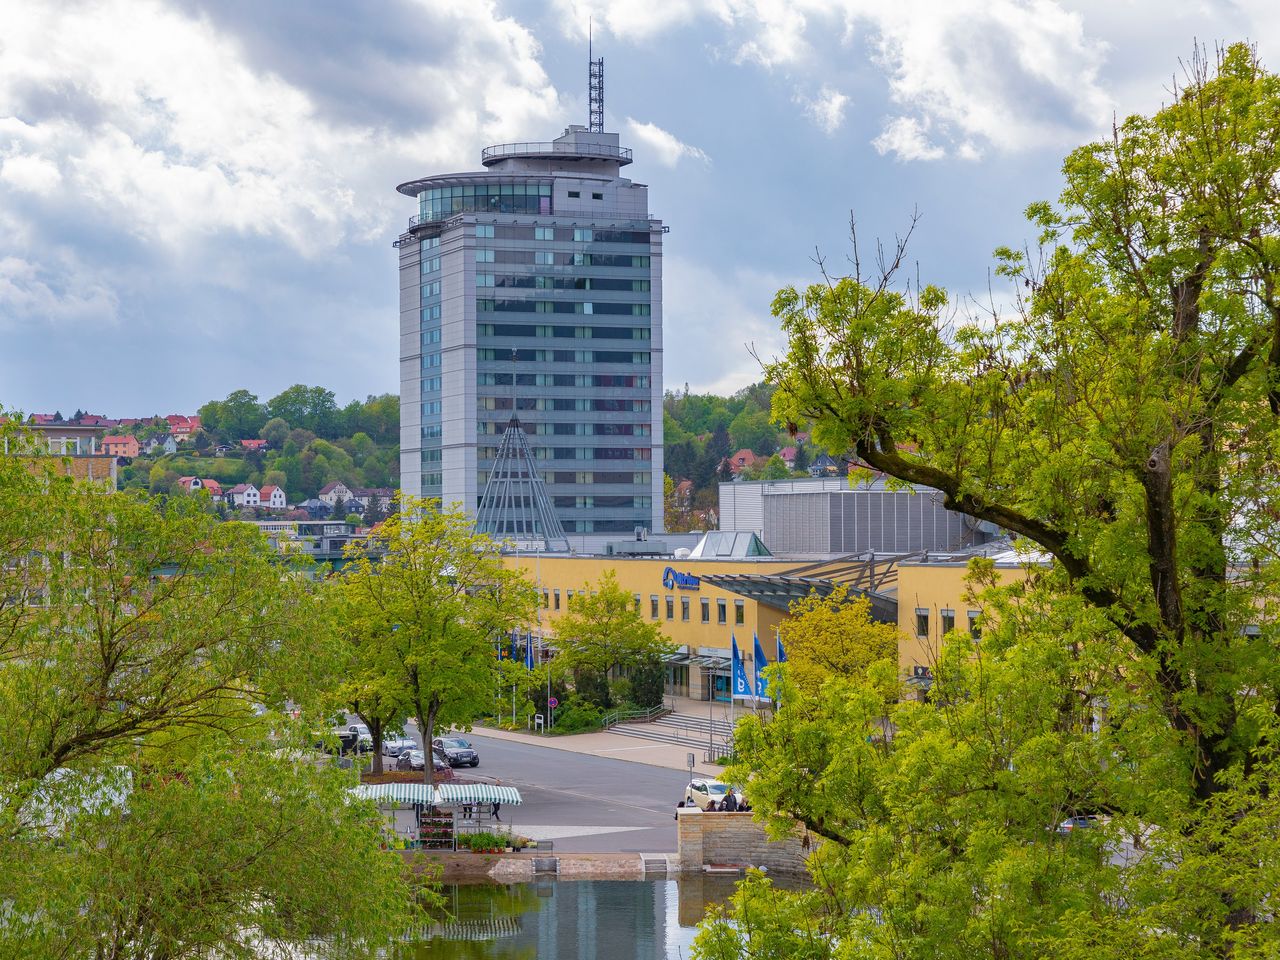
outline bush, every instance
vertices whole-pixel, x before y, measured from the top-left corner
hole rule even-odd
[[[575,691],[577,698],[594,705],[602,710],[607,710],[614,706],[608,681],[604,674],[593,671],[581,670],[575,678]]]
[[[631,679],[631,699],[640,707],[646,709],[663,706],[665,691],[665,669],[661,660],[655,658],[644,662],[633,671]]]
[[[610,684],[612,700],[614,704],[621,705],[632,704],[633,694],[632,680],[625,678],[621,678],[614,681]]]
[[[583,701],[580,697],[572,696],[557,709],[555,716],[555,726],[551,733],[568,734],[594,731],[601,729],[602,711],[593,704]]]

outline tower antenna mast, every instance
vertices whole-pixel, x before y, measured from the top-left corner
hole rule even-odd
[[[603,57],[594,59],[593,52],[592,22],[589,18],[589,70],[588,83],[589,105],[589,119],[588,130],[593,133],[604,133],[604,62]]]

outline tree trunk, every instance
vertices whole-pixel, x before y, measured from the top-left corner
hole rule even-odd
[[[369,727],[371,734],[373,754],[372,765],[372,773],[381,775],[384,771],[382,751],[384,736],[383,724],[380,719],[375,719],[373,723],[365,722]]]
[[[438,704],[433,701],[425,712],[425,724],[420,713],[419,724],[423,737],[424,759],[424,782],[428,785],[434,787],[435,783],[434,753],[432,747],[434,736],[435,719],[438,711]]]

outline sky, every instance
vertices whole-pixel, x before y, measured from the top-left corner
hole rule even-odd
[[[879,240],[891,245],[917,216],[905,277],[944,286],[961,310],[1008,304],[1012,297],[992,275],[992,250],[1034,240],[1022,214],[1028,203],[1058,196],[1061,160],[1075,146],[1108,135],[1114,118],[1160,108],[1197,45],[1252,41],[1269,67],[1280,70],[1280,18],[1272,0],[331,0],[0,0],[0,407],[35,412],[86,410],[113,417],[186,412],[243,387],[266,399],[297,382],[332,388],[341,402],[398,389],[398,274],[393,242],[417,208],[395,185],[422,176],[479,168],[479,151],[490,143],[554,139],[568,123],[586,123],[587,32],[605,63],[605,120],[636,156],[623,174],[650,187],[650,211],[671,227],[664,241],[665,386],[728,393],[760,379],[759,362],[784,347],[769,308],[778,289],[850,272],[850,223],[855,221],[865,270]]]

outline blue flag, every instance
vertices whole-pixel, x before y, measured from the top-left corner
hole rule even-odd
[[[782,642],[780,636],[777,639],[777,663],[781,664],[786,662],[787,660]]]
[[[526,635],[526,642],[525,665],[526,669],[530,670],[534,670],[534,648],[532,634],[530,633]]]
[[[752,696],[751,689],[748,683],[744,665],[736,641],[736,637],[731,633],[732,649],[732,696],[736,698],[740,697],[744,698]]]
[[[768,699],[767,684],[767,679],[763,674],[763,670],[769,665],[761,646],[757,635],[753,634],[754,647],[753,656],[753,669],[756,695],[757,699]]]
[[[513,632],[510,637],[510,643],[508,659],[515,661],[517,658],[517,646],[515,633]]]

